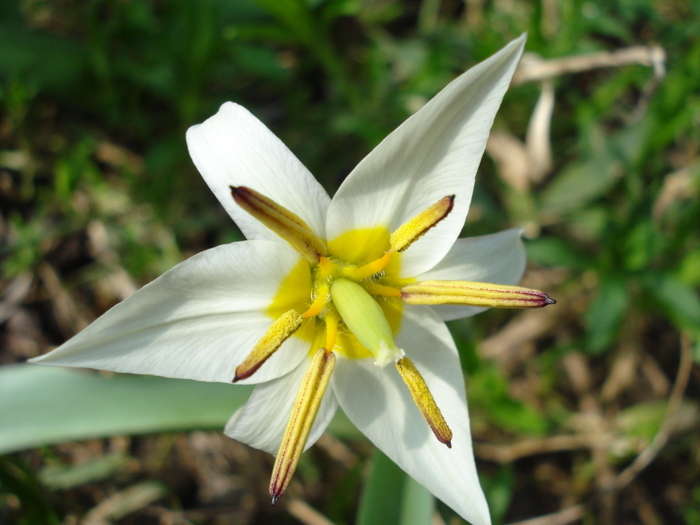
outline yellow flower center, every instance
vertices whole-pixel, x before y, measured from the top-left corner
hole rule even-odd
[[[310,342],[310,353],[314,354],[318,348],[325,347],[329,336],[336,338],[332,350],[348,358],[361,359],[372,357],[372,352],[364,346],[342,320],[332,299],[330,291],[334,281],[340,278],[355,282],[374,298],[391,328],[392,333],[396,334],[400,328],[403,306],[400,289],[413,280],[400,278],[400,264],[401,254],[390,251],[389,232],[385,227],[350,230],[328,243],[328,254],[319,258],[319,262],[314,265],[304,259],[300,260],[283,280],[267,312],[270,317],[276,320],[290,310],[295,310],[305,318],[300,327],[293,335]]]
[[[415,403],[438,440],[451,448],[452,434],[424,379],[414,364],[394,342],[394,336],[399,332],[404,304],[461,304],[483,306],[531,307],[551,304],[552,300],[540,292],[517,287],[453,281],[429,281],[418,283],[400,276],[400,254],[449,214],[453,206],[454,196],[446,196],[390,233],[386,227],[353,229],[328,242],[318,237],[300,217],[261,194],[247,187],[231,187],[233,198],[240,206],[290,244],[302,257],[283,280],[266,313],[275,321],[236,370],[234,382],[252,376],[289,337],[299,337],[308,342],[310,363],[295,401],[275,464],[270,488],[273,504],[285,491],[310,431],[334,368],[337,354],[355,360],[372,358],[380,368],[393,363],[408,389]]]

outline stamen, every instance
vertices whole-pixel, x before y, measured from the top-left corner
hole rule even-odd
[[[325,347],[327,352],[331,352],[334,348],[337,337],[340,319],[338,315],[335,311],[336,310],[332,310],[328,313],[327,313],[324,320],[326,325],[326,343]]]
[[[329,259],[325,257],[321,256],[317,267],[318,269],[318,277],[322,279],[328,279],[333,276],[335,269],[335,264]]]
[[[323,283],[318,287],[317,291],[317,295],[315,299],[307,311],[300,315],[304,318],[310,318],[315,316],[319,314],[323,309],[330,298],[330,292],[328,284]]]
[[[398,371],[408,388],[414,401],[436,437],[441,442],[451,449],[451,442],[453,435],[422,376],[413,363],[409,358],[403,357],[396,362],[396,367]]]
[[[270,486],[270,493],[273,506],[284,493],[292,477],[304,448],[335,365],[335,355],[321,348],[316,353],[304,377],[290,416],[274,466]]]
[[[450,304],[504,308],[524,308],[543,307],[556,302],[542,291],[516,286],[460,281],[436,281],[415,282],[404,286],[401,291],[403,301],[408,304],[419,305],[431,305]]]
[[[319,257],[328,253],[324,242],[318,237],[304,221],[292,212],[256,191],[244,186],[235,187],[230,186],[233,198],[237,204],[267,227],[285,240],[310,262],[314,264],[319,263]]]
[[[369,282],[367,283],[363,283],[365,290],[371,295],[389,297],[401,297],[402,295],[401,291],[396,288],[375,282]]]
[[[412,218],[401,226],[390,235],[390,245],[393,251],[402,252],[407,249],[410,245],[445,218],[452,211],[455,195],[450,195],[439,200],[438,202]]]
[[[303,320],[301,315],[291,309],[274,322],[241,364],[235,369],[235,376],[232,382],[236,382],[247,378],[253,375],[278,348],[301,326]]]
[[[392,252],[387,252],[380,258],[372,262],[358,268],[351,267],[347,267],[342,270],[344,276],[355,281],[361,281],[374,275],[384,269],[390,261],[393,254]]]

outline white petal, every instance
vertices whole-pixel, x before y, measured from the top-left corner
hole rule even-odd
[[[307,358],[292,372],[275,380],[256,386],[247,403],[234,414],[225,427],[225,435],[276,456],[292,410],[292,406],[311,360]],[[325,394],[305,446],[305,450],[317,441],[330,422],[338,406],[335,396],[329,387]]]
[[[247,238],[266,238],[272,240],[279,240],[278,236],[236,205],[231,195],[230,186],[247,186],[270,198],[299,216],[321,237],[325,238],[325,217],[330,199],[323,188],[297,158],[266,126],[242,106],[229,102],[222,105],[218,112],[204,122],[189,128],[186,135],[189,151],[195,165],[213,192]]]
[[[33,361],[47,365],[81,367],[206,381],[231,382],[236,367],[250,351],[274,320],[265,313],[277,291],[282,280],[301,258],[295,251],[281,243],[260,240],[238,242],[205,251],[179,264],[110,310],[73,338],[57,349]],[[286,374],[300,363],[309,348],[309,343],[293,336],[247,382],[261,382]]]
[[[525,38],[524,34],[490,58],[461,75],[387,137],[359,164],[340,187],[328,210],[327,236],[331,240],[349,229],[366,227],[385,226],[391,231],[447,195],[456,195],[454,207],[449,216],[405,252],[401,265],[408,274],[415,275],[432,267],[445,255],[461,231],[470,203],[476,170],[482,157],[493,120],[523,49]]]
[[[514,228],[494,234],[470,238],[458,239],[446,256],[432,269],[415,278],[420,281],[427,280],[450,280],[475,281],[498,284],[515,285],[520,281],[526,267],[526,253],[521,239],[522,229]],[[478,307],[449,305],[442,305],[433,308],[444,321],[468,317],[487,309]]]
[[[349,418],[371,441],[404,470],[473,525],[485,525],[490,523],[488,507],[481,489],[475,468],[464,388],[464,382],[455,346],[443,322],[428,308],[417,308],[406,315],[397,342],[414,362],[422,374],[453,433],[452,448],[448,448],[436,439],[412,399],[407,388],[394,367],[378,368],[369,360],[357,361],[340,359],[332,380],[334,389],[341,407]]]

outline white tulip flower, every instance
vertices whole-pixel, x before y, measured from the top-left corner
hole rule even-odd
[[[187,141],[191,156],[204,179],[248,240],[213,248],[184,261],[113,308],[64,345],[32,362],[217,382],[257,383],[248,403],[234,414],[225,429],[226,435],[277,455],[270,490],[274,502],[284,493],[302,452],[317,440],[340,405],[350,420],[385,454],[468,521],[476,525],[490,524],[488,508],[476,474],[463,377],[458,354],[444,321],[473,315],[487,307],[539,307],[554,302],[541,292],[515,286],[524,271],[525,257],[518,229],[475,238],[458,239],[469,208],[476,173],[496,113],[524,47],[524,35],[487,60],[461,75],[379,144],[348,176],[333,199],[273,133],[241,106],[226,102],[214,116],[188,130]]]

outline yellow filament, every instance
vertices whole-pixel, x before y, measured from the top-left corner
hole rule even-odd
[[[256,191],[244,186],[236,187],[230,186],[232,195],[236,203],[259,221],[286,241],[311,263],[315,264],[319,262],[319,257],[327,254],[326,245],[311,229],[305,222],[294,213],[265,196]]]
[[[401,226],[390,235],[390,244],[393,251],[402,252],[407,249],[410,245],[445,218],[452,210],[455,196],[451,195],[441,199],[436,203],[412,218]]]
[[[302,316],[292,309],[284,314],[274,322],[248,355],[240,365],[236,368],[233,382],[248,378],[260,368],[264,362],[302,325]]]
[[[396,367],[398,371],[408,388],[414,401],[433,432],[438,440],[451,448],[451,441],[453,435],[422,376],[413,363],[409,358],[403,357],[396,362]]]
[[[555,302],[543,292],[537,290],[516,286],[460,281],[424,281],[406,285],[401,289],[403,301],[409,304],[437,305],[444,304],[454,304],[486,307],[519,308],[542,307]]]
[[[325,318],[326,330],[326,341],[325,348],[327,352],[331,352],[335,346],[336,341],[338,333],[339,321],[340,321],[339,317],[335,311],[332,311],[327,314]]]
[[[318,267],[318,277],[322,279],[326,279],[330,278],[333,274],[335,269],[335,265],[332,261],[325,257],[321,256],[319,260]]]
[[[317,295],[315,299],[307,311],[302,314],[301,317],[306,318],[314,317],[320,313],[323,309],[328,301],[330,297],[330,293],[329,288],[327,284],[324,283],[319,286],[317,291]]]
[[[347,267],[343,269],[343,275],[346,277],[355,281],[361,281],[374,275],[384,269],[389,263],[393,254],[392,252],[387,252],[381,257],[372,262],[358,268],[352,267]]]
[[[365,290],[371,295],[389,297],[401,297],[401,292],[399,289],[389,286],[374,282],[370,282],[366,283],[363,283]]]
[[[297,395],[274,465],[270,486],[270,493],[273,505],[283,495],[292,477],[304,448],[335,365],[335,355],[321,348],[316,353],[302,381],[301,387]]]

